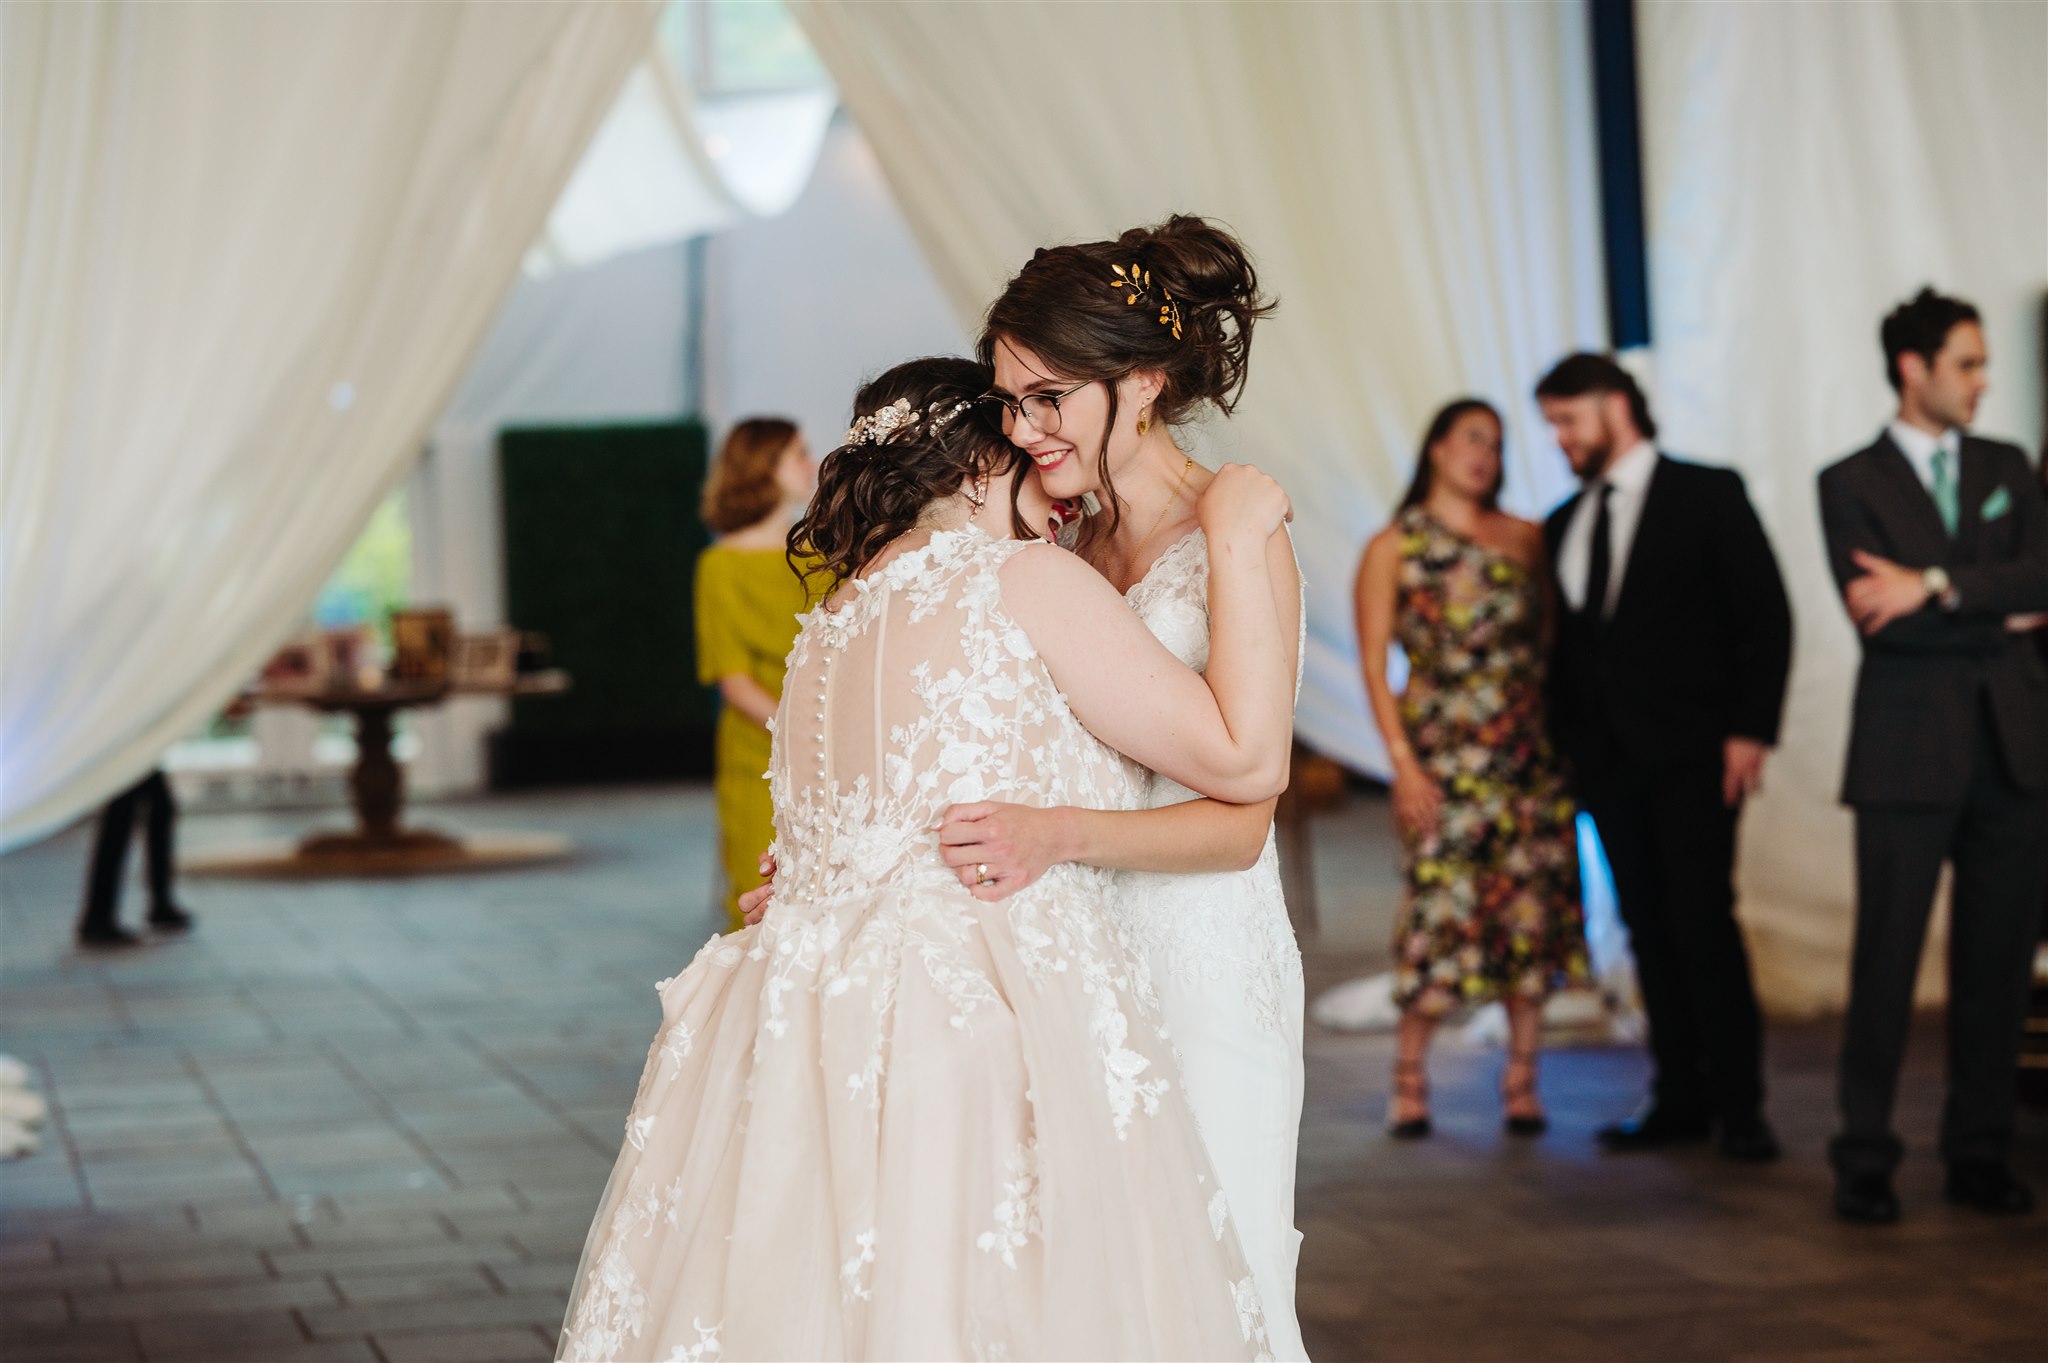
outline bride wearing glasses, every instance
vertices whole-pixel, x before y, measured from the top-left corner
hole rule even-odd
[[[983,800],[1128,810],[1144,799],[1144,766],[1224,799],[1259,802],[1284,783],[1292,673],[1273,609],[1268,546],[1287,512],[1284,493],[1254,469],[1225,468],[1198,509],[1213,568],[1208,601],[1220,650],[1204,681],[1163,647],[1101,577],[1073,556],[1029,537],[1051,508],[1019,474],[1018,453],[968,410],[990,384],[987,369],[961,359],[902,364],[862,390],[846,443],[826,458],[811,509],[791,534],[829,573],[829,594],[802,622],[776,718],[770,781],[778,833],[776,895],[758,925],[713,942],[660,990],[663,1016],[576,1278],[561,1339],[564,1359],[1205,1359],[1267,1356],[1259,1298],[1156,1020],[1148,976],[1108,919],[1109,875],[1082,865],[1059,866],[996,905],[979,898],[949,869],[934,831],[946,805]]]
[[[1254,322],[1270,311],[1243,246],[1228,231],[1200,218],[1181,216],[1105,241],[1040,250],[1013,278],[989,311],[980,349],[993,371],[1005,435],[1032,459],[1046,493],[1061,499],[1093,498],[1098,505],[1072,542],[1167,648],[1197,671],[1230,662],[1237,643],[1212,630],[1208,605],[1215,548],[1196,509],[1227,493],[1175,440],[1174,429],[1206,407],[1230,414],[1245,382]],[[997,883],[974,892],[991,899],[1031,884],[1053,864],[1077,862],[1116,870],[1113,910],[1119,926],[1148,962],[1199,1126],[1260,1289],[1273,1353],[1282,1359],[1306,1357],[1293,1306],[1300,1234],[1294,1228],[1294,1184],[1303,1090],[1301,959],[1283,897],[1272,830],[1273,800],[1228,804],[1164,769],[1152,771],[1142,811],[1040,807],[993,797],[949,809],[941,834],[950,862],[973,879],[984,865]],[[1297,675],[1303,623],[1300,578],[1285,535],[1267,544],[1279,654],[1291,679]],[[1274,719],[1291,727],[1292,689]]]

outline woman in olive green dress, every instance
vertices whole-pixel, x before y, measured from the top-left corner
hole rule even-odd
[[[785,534],[816,485],[816,466],[795,424],[779,418],[756,418],[738,423],[727,437],[710,472],[703,503],[702,517],[719,538],[698,559],[695,590],[699,679],[719,688],[724,703],[715,735],[715,778],[728,931],[742,926],[737,897],[761,882],[758,860],[773,838],[771,803],[765,776],[770,756],[769,724],[780,698],[786,656],[798,630],[797,617],[809,607],[805,587],[786,558]]]
[[[1541,697],[1551,594],[1540,527],[1500,511],[1503,424],[1491,404],[1468,397],[1445,406],[1427,431],[1416,474],[1395,521],[1367,545],[1356,586],[1362,657],[1372,709],[1394,766],[1392,797],[1410,884],[1395,944],[1395,1002],[1401,1009],[1390,1129],[1400,1137],[1422,1136],[1430,1130],[1424,1059],[1435,1024],[1455,1007],[1500,1000],[1509,1014],[1510,1052],[1502,1086],[1507,1130],[1520,1136],[1540,1133],[1547,1123],[1535,1085],[1543,1003],[1552,990],[1587,979],[1573,805],[1544,735]],[[1409,665],[1406,689],[1397,699],[1386,677],[1389,642],[1400,643]]]

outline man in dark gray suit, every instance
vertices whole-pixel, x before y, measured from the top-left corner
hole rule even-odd
[[[1822,471],[1818,489],[1831,566],[1863,641],[1843,797],[1856,813],[1857,913],[1850,999],[1839,1072],[1842,1131],[1831,1144],[1838,1215],[1853,1222],[1888,1223],[1900,1215],[1891,1177],[1903,1150],[1889,1124],[1925,930],[1943,861],[1954,864],[1949,983],[1949,1092],[1940,1134],[1948,1200],[1989,1212],[2025,1213],[2033,1196],[2009,1171],[2017,1060],[2040,906],[2048,889],[2048,669],[2024,632],[2048,606],[2048,504],[2021,449],[1966,434],[1985,386],[1986,348],[1976,309],[1925,290],[1885,318],[1880,332],[1899,412],[1874,443]]]

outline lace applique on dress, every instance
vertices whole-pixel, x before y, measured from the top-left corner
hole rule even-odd
[[[1258,863],[1244,872],[1166,874],[1119,872],[1116,906],[1120,927],[1154,963],[1182,979],[1217,984],[1239,982],[1260,1025],[1275,1032],[1286,1028],[1283,1001],[1301,978],[1301,957],[1285,907],[1274,836],[1270,833]],[[1185,664],[1205,672],[1211,648],[1207,599],[1209,568],[1207,539],[1199,528],[1166,549],[1126,597],[1156,637]],[[1200,797],[1169,778],[1152,772],[1145,801],[1147,808],[1158,808]],[[1300,631],[1305,645],[1305,616]]]
[[[1058,551],[969,532],[939,533],[804,618],[775,720],[770,781],[777,821],[778,892],[760,925],[712,942],[659,991],[663,1014],[628,1121],[628,1135],[580,1264],[560,1345],[567,1360],[829,1357],[1094,1357],[1141,1338],[1150,1357],[1241,1357],[1259,1352],[1245,1332],[1243,1247],[1227,1227],[1219,1243],[1207,1207],[1214,1185],[1160,1026],[1151,976],[1110,919],[1110,873],[1066,864],[996,905],[972,899],[942,860],[934,831],[948,804],[983,799],[1128,810],[1142,804],[1145,773],[1084,730],[1002,598],[1000,567],[1017,553]],[[1047,1265],[1091,1258],[1120,1266],[1044,1301]],[[1048,1167],[1043,1150],[1064,1151],[1069,1164]],[[930,1215],[935,1196],[959,1215]]]
[[[1006,1163],[994,1212],[995,1229],[981,1233],[976,1246],[986,1253],[995,1253],[1007,1268],[1017,1268],[1016,1252],[1040,1234],[1042,1227],[1039,1200],[1039,1185],[1035,1143],[1026,1143],[1018,1146]]]

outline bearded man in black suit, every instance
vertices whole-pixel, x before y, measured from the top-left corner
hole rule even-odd
[[[1656,423],[1634,378],[1608,357],[1582,353],[1561,361],[1535,389],[1543,414],[1584,489],[1550,516],[1544,530],[1562,601],[1549,675],[1549,724],[1581,802],[1598,829],[1637,966],[1655,1069],[1651,1102],[1634,1116],[1598,1131],[1610,1151],[1650,1149],[1717,1136],[1724,1156],[1749,1163],[1774,1159],[1780,1148],[1763,1114],[1762,1027],[1745,944],[1735,914],[1734,868],[1740,810],[1760,785],[1766,754],[1777,741],[1790,662],[1791,611],[1773,551],[1737,472],[1673,459],[1655,446]]]

